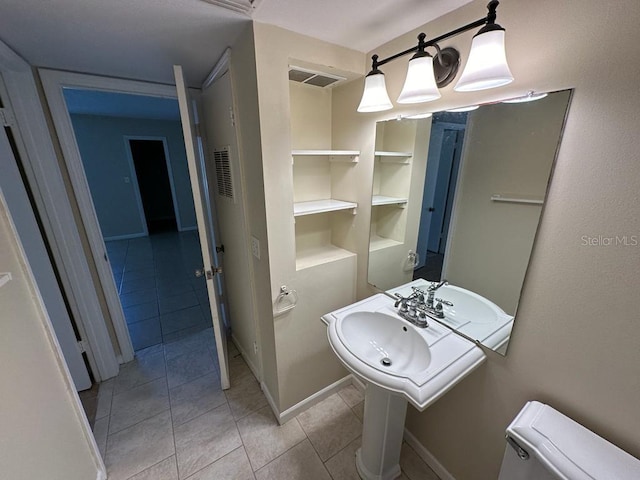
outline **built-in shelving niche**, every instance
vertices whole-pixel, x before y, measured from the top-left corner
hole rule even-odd
[[[304,154],[299,154],[300,151],[293,151],[294,211],[296,242],[296,269],[299,270],[356,256],[345,247],[358,206],[356,202],[334,198],[338,196],[345,198],[345,192],[336,195],[335,183],[340,184],[341,177],[346,173],[350,163],[356,163],[359,152],[354,151],[344,151],[336,156],[336,151],[314,151],[306,150]],[[342,160],[351,159],[350,161],[331,161],[334,157]]]
[[[407,218],[405,209],[408,203],[412,168],[411,163],[413,153],[408,151],[375,150],[375,155],[371,223],[370,252],[390,247],[395,247],[404,243]]]
[[[356,255],[348,246],[355,244],[353,231],[354,217],[357,213],[353,184],[349,179],[359,161],[360,151],[346,148],[334,148],[331,136],[331,94],[330,90],[290,82],[291,121],[293,188],[296,254],[296,271],[343,260],[353,263]]]

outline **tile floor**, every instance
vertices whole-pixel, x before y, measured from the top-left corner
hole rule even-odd
[[[347,387],[279,427],[255,378],[233,344],[229,344],[229,362],[232,387],[226,391],[221,391],[212,330],[208,329],[139,351],[134,361],[122,366],[119,376],[103,383],[99,390],[94,434],[106,464],[109,480],[244,480],[332,480],[357,480],[354,455],[360,443],[364,405],[362,393],[352,386]],[[404,444],[402,454],[403,480],[434,480],[438,478],[408,445]]]
[[[354,455],[360,444],[364,406],[362,393],[352,386],[347,387],[279,427],[255,378],[233,344],[229,342],[229,365],[232,388],[226,391],[220,389],[218,364],[205,283],[192,272],[202,266],[197,232],[155,234],[149,237],[107,242],[109,258],[136,354],[135,360],[122,366],[118,376],[100,385],[95,406],[94,434],[106,465],[109,480],[297,480],[357,480]],[[408,445],[404,443],[402,453],[403,480],[435,480],[439,479]]]
[[[202,268],[202,259],[197,231],[156,234],[128,240],[119,240],[106,242],[110,263],[128,326],[134,349],[139,350],[177,338],[186,334],[199,331],[211,326],[211,317],[204,277],[196,278],[194,274],[195,269]]]

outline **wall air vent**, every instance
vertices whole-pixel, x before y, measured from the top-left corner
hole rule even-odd
[[[323,88],[337,83],[346,80],[346,78],[331,74],[311,70],[291,65],[289,68],[289,80],[296,82],[315,86]]]
[[[234,194],[233,179],[231,167],[230,151],[230,147],[226,146],[219,149],[215,149],[213,153],[214,157],[218,196],[235,201]]]

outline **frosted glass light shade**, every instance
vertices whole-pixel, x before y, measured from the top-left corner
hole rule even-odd
[[[476,35],[473,39],[469,57],[462,74],[453,90],[462,92],[482,90],[502,86],[512,82],[513,78],[507,63],[504,43],[505,35],[505,30],[492,30]]]
[[[393,106],[387,92],[384,74],[380,73],[367,75],[365,78],[365,84],[362,99],[356,111],[364,113],[382,111],[391,109]]]
[[[426,55],[417,58],[413,58],[409,61],[406,79],[402,90],[397,101],[402,104],[409,104],[426,102],[435,100],[441,97],[441,95],[436,84],[433,66],[433,57]]]

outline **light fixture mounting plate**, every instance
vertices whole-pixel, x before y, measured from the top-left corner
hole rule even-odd
[[[434,59],[433,64],[435,80],[438,88],[443,88],[453,81],[457,74],[460,63],[460,54],[455,48],[447,47],[448,48],[441,49]]]

